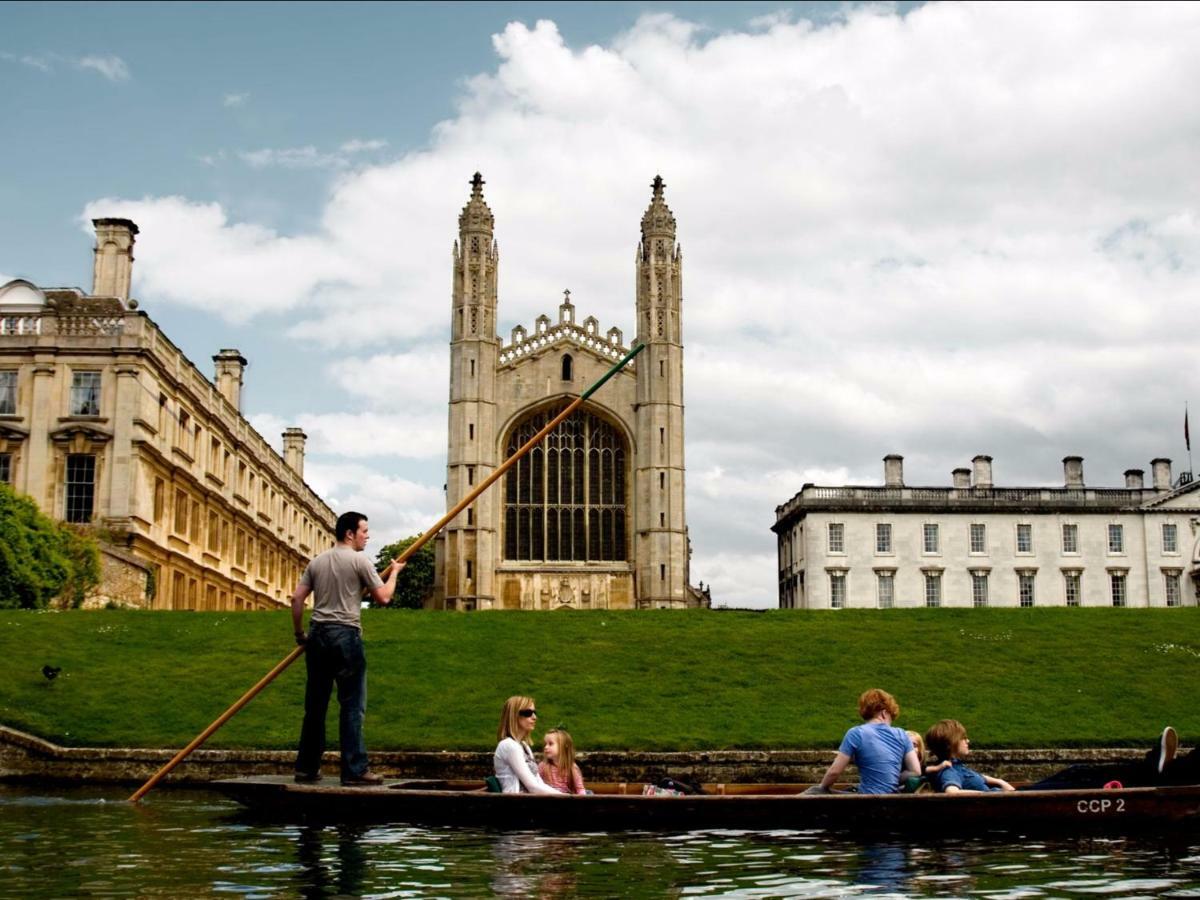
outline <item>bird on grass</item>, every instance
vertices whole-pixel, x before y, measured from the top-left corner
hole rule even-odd
[[[61,667],[57,667],[47,664],[42,667],[41,672],[48,681],[53,681],[61,671]]]

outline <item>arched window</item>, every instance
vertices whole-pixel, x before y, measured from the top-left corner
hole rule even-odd
[[[570,354],[565,354],[562,358],[562,381],[571,381],[573,377],[573,361]]]
[[[565,561],[590,562],[624,561],[626,557],[626,446],[623,436],[611,425],[593,414],[577,412],[564,421],[546,438],[508,471],[505,484],[504,555],[506,560],[534,562]],[[505,457],[510,456],[543,427],[555,413],[540,412],[524,420],[513,429],[506,444]]]

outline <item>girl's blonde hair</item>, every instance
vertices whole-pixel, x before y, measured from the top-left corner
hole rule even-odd
[[[546,761],[556,768],[565,778],[570,792],[574,793],[580,788],[575,782],[575,751],[572,737],[564,728],[556,727],[546,732],[545,737],[555,734],[559,736],[559,750],[557,762]]]
[[[497,733],[497,740],[501,741],[508,737],[521,741],[520,735],[522,730],[519,726],[520,719],[519,712],[523,709],[536,707],[535,701],[532,697],[520,696],[511,696],[505,701],[502,712]]]
[[[919,761],[923,767],[926,759],[926,749],[923,737],[916,731],[909,730],[905,732],[909,737],[918,756]]]

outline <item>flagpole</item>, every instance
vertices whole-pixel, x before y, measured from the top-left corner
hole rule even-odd
[[[647,346],[643,343],[635,346],[596,381],[499,466],[494,472],[400,554],[397,559],[402,562],[407,560],[477,498],[523,456],[534,447]],[[261,691],[303,653],[305,648],[302,644],[293,650],[198,736],[157,772],[129,798],[129,802],[137,802],[175,767]]]
[[[1185,443],[1188,455],[1188,467],[1189,473],[1194,481],[1195,476],[1195,472],[1192,461],[1192,454],[1190,446],[1190,437],[1188,421],[1188,404],[1185,400],[1185,422],[1184,427],[1185,439]]]

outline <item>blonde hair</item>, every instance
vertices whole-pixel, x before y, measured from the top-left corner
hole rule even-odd
[[[926,751],[925,742],[922,736],[916,731],[908,730],[905,732],[909,737],[917,754],[919,762],[924,766],[926,755]]]
[[[929,728],[925,736],[930,750],[941,762],[952,758],[960,742],[968,736],[966,730],[960,721],[949,719],[940,721]]]
[[[861,694],[858,703],[860,717],[865,720],[873,718],[881,712],[887,711],[893,720],[899,717],[900,711],[899,704],[891,694],[881,689],[870,689]]]
[[[566,730],[560,727],[556,727],[546,732],[545,739],[553,734],[559,736],[559,750],[557,763],[546,759],[547,764],[555,768],[565,779],[570,793],[578,792],[579,786],[575,782],[575,752],[572,737]]]
[[[536,706],[535,700],[531,697],[521,696],[511,696],[505,701],[502,712],[497,733],[497,740],[501,741],[507,738],[512,738],[519,741],[523,740],[519,735],[523,732],[519,725],[520,719],[519,712],[524,709]]]

